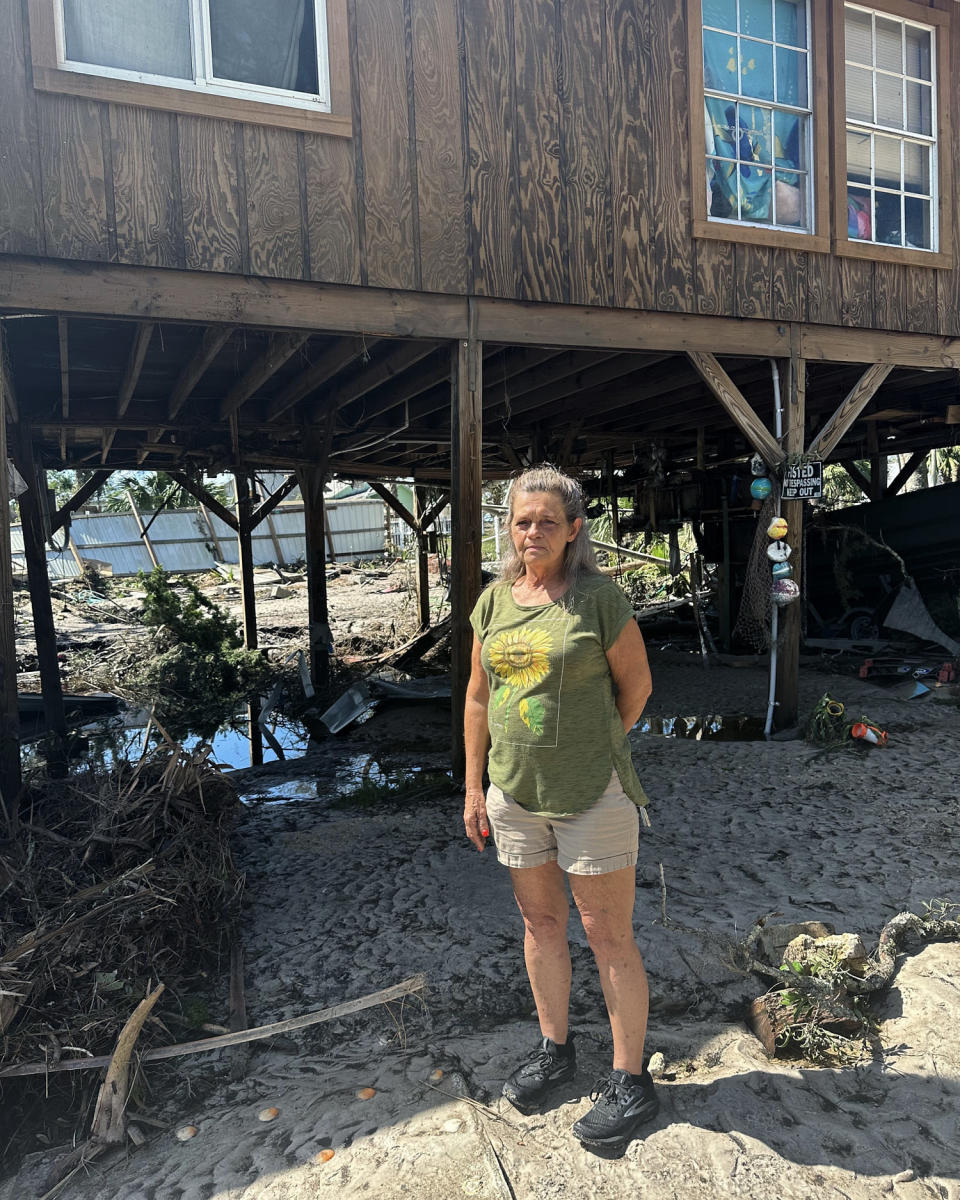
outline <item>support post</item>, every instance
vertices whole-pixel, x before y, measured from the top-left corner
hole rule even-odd
[[[34,460],[33,448],[28,429],[21,425],[18,446],[18,468],[28,487],[19,498],[24,553],[27,568],[42,694],[47,728],[52,737],[48,765],[52,776],[62,776],[66,770],[65,742],[66,736],[66,721],[46,558],[43,506],[46,502],[39,473]]]
[[[17,799],[21,785],[15,632],[12,560],[9,524],[9,506],[10,486],[7,453],[7,419],[4,372],[0,372],[0,501],[2,508],[0,515],[0,815],[5,817],[8,837],[13,834],[17,816]]]
[[[417,522],[413,531],[416,539],[417,559],[417,596],[418,624],[421,631],[428,630],[430,622],[429,575],[426,536],[421,524],[426,508],[426,496],[424,488],[414,484],[413,493],[413,514]]]
[[[308,605],[308,631],[310,672],[311,682],[322,696],[329,686],[331,638],[326,583],[326,556],[325,551],[326,529],[324,491],[326,473],[323,464],[297,469],[297,476],[304,507]]]
[[[468,617],[481,589],[482,391],[482,344],[472,338],[456,342],[452,347],[451,392],[451,467],[452,557],[451,572],[452,684],[452,758],[455,779],[463,778],[465,769],[465,753],[463,739],[463,714],[470,671],[473,634]]]
[[[774,727],[779,730],[797,725],[799,704],[799,650],[802,626],[802,600],[798,600],[783,609],[780,616],[779,663],[775,694]],[[792,356],[788,363],[785,410],[786,422],[784,442],[787,455],[803,453],[805,433],[805,392],[806,370],[805,360]],[[792,549],[791,562],[794,580],[802,590],[802,557],[804,502],[800,500],[783,502],[782,513],[788,524],[788,540]]]
[[[234,475],[237,495],[238,551],[241,582],[244,648],[254,650],[258,645],[256,614],[252,536],[252,497],[248,475],[238,471]],[[251,765],[260,765],[263,761],[263,750],[262,739],[258,723],[259,705],[249,703],[248,714]]]

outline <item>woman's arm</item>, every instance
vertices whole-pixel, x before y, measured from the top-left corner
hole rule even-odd
[[[616,705],[624,726],[625,731],[629,731],[639,718],[652,691],[652,680],[643,637],[635,621],[630,618],[606,656],[617,691]]]
[[[464,822],[468,838],[482,853],[489,831],[482,780],[490,740],[487,715],[489,688],[486,674],[481,661],[482,644],[475,633],[473,645],[470,678],[467,688],[464,717],[464,735],[466,758],[466,792],[464,812]]]

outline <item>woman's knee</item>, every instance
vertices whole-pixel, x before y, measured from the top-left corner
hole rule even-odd
[[[628,959],[639,956],[639,949],[636,943],[631,923],[609,919],[610,915],[593,916],[589,914],[582,914],[582,921],[588,944],[596,960],[602,963]]]
[[[566,940],[569,911],[568,905],[549,905],[524,903],[518,899],[517,903],[523,919],[526,934],[537,942],[546,943]]]

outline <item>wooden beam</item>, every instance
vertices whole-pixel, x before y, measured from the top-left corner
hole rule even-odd
[[[57,321],[58,335],[61,406],[61,415],[65,421],[69,416],[70,410],[69,355],[69,330],[67,318],[60,316]]]
[[[350,378],[346,379],[323,399],[313,415],[313,419],[324,414],[333,406],[339,409],[361,398],[370,392],[395,378],[433,353],[437,348],[434,344],[414,342],[400,345]]]
[[[167,407],[167,418],[170,422],[177,416],[198,382],[235,331],[235,326],[210,327],[204,333],[199,346],[181,372],[171,391]]]
[[[125,489],[126,499],[137,524],[140,536],[144,543],[154,568],[160,567],[161,565],[157,557],[133,495],[130,489]]]
[[[0,410],[5,410],[10,420],[14,422],[18,421],[20,417],[19,406],[6,353],[5,342],[0,337],[0,388],[3,392],[4,403]]]
[[[448,493],[444,492],[434,503],[419,519],[419,525],[420,529],[426,531],[433,524],[450,502],[450,498]]]
[[[452,755],[455,779],[462,778],[465,768],[465,753],[463,739],[463,713],[471,665],[472,635],[469,616],[481,588],[482,513],[481,508],[482,471],[481,452],[482,416],[482,349],[480,343],[472,339],[461,339],[452,346],[451,385],[451,506],[452,513],[451,558]]]
[[[239,532],[238,520],[236,515],[224,506],[205,489],[181,471],[169,470],[170,477],[199,502],[206,506],[235,532]]]
[[[285,386],[283,390],[266,405],[266,419],[271,423],[343,370],[377,343],[375,338],[365,342],[361,339],[343,339],[322,353],[320,357]]]
[[[116,415],[119,420],[125,417],[142,370],[143,364],[155,326],[153,322],[141,322],[137,325],[130,354],[118,395]],[[101,463],[106,463],[117,432],[117,426],[103,428],[101,455]]]
[[[113,473],[112,469],[102,469],[94,472],[92,476],[59,508],[51,520],[50,529],[51,536],[63,528],[72,514],[103,486]]]
[[[426,489],[414,483],[413,492],[415,528],[414,528],[417,552],[417,566],[416,589],[419,631],[426,631],[430,624],[429,569],[426,538],[424,532],[424,509]]]
[[[0,514],[0,819],[4,820],[6,836],[12,838],[16,831],[18,799],[21,787],[21,770],[19,740],[16,641],[9,503],[10,487],[7,450],[7,413],[6,372],[0,374],[0,500],[2,507]]]
[[[368,485],[415,533],[419,531],[419,523],[416,516],[408,510],[402,502],[380,482],[376,480],[369,480]]]
[[[712,353],[689,351],[688,357],[735,424],[770,467],[776,467],[785,460],[784,452]]]
[[[307,448],[315,460],[310,466],[298,468],[296,475],[304,505],[308,607],[308,633],[310,674],[313,685],[323,695],[329,685],[332,642],[327,595],[325,541],[331,563],[336,559],[332,535],[327,518],[324,495],[333,429],[333,419],[331,415],[322,431],[312,430],[307,439]]]
[[[871,482],[860,470],[853,461],[845,461],[840,464],[855,484],[863,493],[865,497],[869,498],[871,493]]]
[[[121,419],[125,416],[140,377],[143,365],[155,327],[154,322],[140,322],[137,327],[118,397],[116,416]]]
[[[236,471],[234,475],[236,485],[238,554],[240,571],[243,637],[245,650],[254,650],[258,648],[258,643],[251,522],[252,501],[249,477],[241,471]],[[248,703],[247,709],[251,767],[263,763],[263,746],[258,721],[259,713],[257,704]]]
[[[238,411],[300,348],[308,339],[310,335],[302,333],[291,333],[273,336],[267,349],[245,372],[237,381],[222,400],[219,407],[219,419],[225,420]]]
[[[884,495],[888,497],[896,496],[928,455],[928,450],[919,450],[912,454],[890,484],[886,487]]]
[[[779,729],[791,728],[797,725],[799,708],[799,654],[802,629],[802,600],[798,599],[781,610],[779,617],[778,671],[775,688],[774,728]],[[785,381],[784,436],[787,455],[803,453],[805,434],[806,363],[798,357],[790,357]],[[788,541],[792,549],[791,562],[794,582],[802,589],[804,500],[783,502],[782,513],[788,524]]]
[[[51,773],[62,777],[66,770],[65,742],[66,720],[47,565],[42,507],[46,502],[34,457],[33,447],[27,426],[20,424],[16,462],[27,488],[19,497],[22,537],[27,568],[38,662],[46,723],[53,739],[48,762]]]
[[[870,401],[893,368],[891,363],[878,362],[868,367],[837,409],[810,444],[809,453],[824,460],[828,458],[862,411]]]
[[[295,474],[291,474],[276,490],[263,501],[258,508],[251,513],[251,528],[255,528],[264,520],[268,518],[275,509],[294,489],[297,485],[297,479]]]

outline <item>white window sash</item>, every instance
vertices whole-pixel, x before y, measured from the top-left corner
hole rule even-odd
[[[65,30],[62,0],[57,0],[54,9],[57,56],[59,67],[78,73],[186,91],[279,104],[286,107],[313,108],[326,113],[331,110],[330,87],[329,50],[325,0],[305,0],[314,5],[318,87],[318,95],[298,91],[222,79],[213,75],[209,11],[207,0],[191,0],[191,43],[193,58],[194,80],[182,79],[70,60],[66,56]]]

